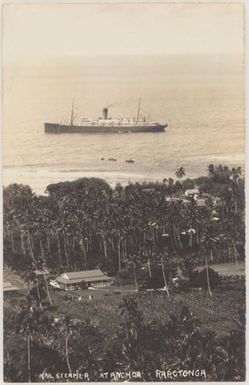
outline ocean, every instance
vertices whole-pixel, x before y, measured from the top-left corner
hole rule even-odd
[[[118,182],[124,184],[137,181],[161,181],[165,178],[174,177],[177,167],[184,166],[188,178],[207,174],[207,167],[210,163],[244,167],[244,91],[243,58],[231,55],[194,55],[192,56],[143,56],[81,57],[59,58],[54,62],[47,63],[46,58],[38,65],[4,67],[3,90],[4,113],[3,126],[3,180],[4,186],[14,183],[29,184],[37,194],[43,194],[48,184],[85,177],[101,177],[113,186]],[[110,105],[109,114],[113,117],[136,117],[139,97],[142,100],[141,115],[168,125],[166,133],[126,134],[71,134],[53,135],[44,133],[44,122],[69,122],[73,98],[76,108],[77,118],[84,117],[95,118],[101,116],[103,107]],[[107,161],[111,157],[117,158],[116,162]],[[125,163],[130,157],[135,163]]]

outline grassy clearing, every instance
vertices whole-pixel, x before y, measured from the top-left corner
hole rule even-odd
[[[209,267],[211,268],[220,275],[224,277],[227,277],[235,275],[241,276],[245,276],[245,262],[239,262],[238,264],[236,263],[227,263],[210,265]],[[195,269],[198,271],[200,271],[204,269],[206,267],[204,266],[199,266]]]
[[[161,340],[162,330],[167,341],[167,328],[159,329],[162,325],[167,323],[170,313],[175,315],[182,310],[182,305],[187,305],[192,312],[201,322],[200,327],[203,331],[209,329],[217,335],[211,339],[211,346],[216,340],[217,346],[224,344],[219,337],[227,335],[228,339],[231,331],[239,328],[235,321],[239,319],[239,315],[245,304],[245,286],[243,281],[223,283],[213,291],[213,296],[209,297],[206,290],[192,290],[176,293],[171,291],[169,298],[165,292],[141,292],[114,290],[106,291],[102,290],[90,291],[85,290],[78,293],[65,293],[61,291],[50,292],[55,306],[48,310],[53,317],[59,317],[68,316],[72,319],[77,318],[84,321],[91,321],[96,325],[103,338],[100,343],[92,336],[83,334],[79,336],[80,341],[92,341],[94,349],[105,349],[114,342],[114,346],[118,346],[117,341],[118,331],[127,330],[127,326],[121,326],[125,319],[121,316],[119,306],[123,298],[128,296],[135,298],[142,313],[142,318],[145,324],[155,321],[149,330],[158,330],[159,334],[155,334],[157,343]],[[19,312],[20,303],[26,304],[25,297],[19,298],[4,296],[4,309],[7,328],[9,332],[5,334],[5,345],[12,351],[13,363],[16,359],[16,352],[20,355],[22,371],[26,371],[27,340],[17,332],[13,332],[17,326],[7,315]],[[243,354],[240,349],[244,349],[236,335],[236,341],[230,339],[235,346],[230,356],[230,361],[226,364],[234,370],[233,376],[238,377],[234,368],[240,368],[243,378]],[[50,336],[53,342],[59,338],[57,334],[50,330]],[[157,354],[148,350],[146,354],[156,355],[155,361],[160,367]],[[82,345],[76,347],[73,353],[77,355]],[[188,339],[188,332],[183,328],[182,330]],[[216,379],[215,375],[210,372],[210,378]],[[94,297],[89,301],[89,293]],[[174,358],[179,359],[178,352]],[[77,300],[81,293],[81,301]],[[229,370],[226,378],[230,378]],[[215,363],[215,357],[211,356]],[[138,356],[138,361],[142,357]],[[212,370],[209,367],[208,372]]]
[[[144,315],[146,323],[152,321],[153,319],[161,322],[166,321],[170,313],[175,313],[179,311],[183,305],[187,305],[196,317],[200,319],[203,328],[214,330],[220,335],[231,331],[236,325],[236,321],[239,315],[239,310],[244,306],[245,300],[245,286],[243,282],[236,282],[229,284],[222,284],[220,287],[213,290],[213,296],[209,297],[207,291],[203,290],[194,290],[184,293],[172,293],[169,297],[163,292],[152,292],[138,293],[131,291],[110,290],[109,292],[101,290],[95,291],[83,291],[76,293],[66,294],[73,299],[67,300],[63,292],[57,292],[51,294],[56,307],[54,314],[58,316],[67,315],[85,320],[90,319],[100,326],[104,333],[111,336],[117,329],[119,324],[122,320],[120,315],[119,306],[124,296],[130,295],[135,296]],[[81,294],[81,301],[77,300]],[[91,293],[92,299],[88,300]]]
[[[200,319],[203,329],[209,329],[214,330],[220,335],[228,333],[236,327],[236,321],[239,317],[239,312],[245,305],[245,285],[243,281],[239,281],[231,283],[223,283],[217,288],[212,291],[213,295],[210,298],[206,290],[193,289],[185,293],[181,292],[179,293],[171,292],[169,298],[165,292],[135,292],[132,285],[124,288],[114,287],[110,289],[90,290],[83,290],[75,292],[66,292],[66,298],[63,291],[51,290],[51,296],[55,306],[54,310],[51,310],[55,317],[68,316],[81,319],[94,321],[101,329],[104,334],[110,336],[118,330],[118,326],[122,320],[119,309],[119,306],[125,296],[134,296],[138,301],[146,322],[156,321],[163,322],[167,320],[170,313],[176,314],[182,307],[182,305],[187,305],[195,316]],[[18,308],[18,304],[25,301],[24,297],[16,298],[11,298],[11,296],[4,296],[4,303],[5,307]],[[90,294],[92,299],[88,300]],[[81,295],[81,301],[78,300]]]

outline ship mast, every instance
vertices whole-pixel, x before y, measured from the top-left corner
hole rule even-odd
[[[140,112],[141,102],[141,98],[139,98],[139,102],[137,116],[136,125],[138,123],[139,119]]]
[[[72,106],[71,117],[70,122],[71,126],[73,126],[75,117],[74,110],[74,100],[73,98]]]

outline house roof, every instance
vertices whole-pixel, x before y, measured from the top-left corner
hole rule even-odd
[[[94,270],[77,271],[73,272],[66,272],[62,274],[61,273],[61,277],[68,279],[66,280],[79,279],[84,279],[96,277],[105,277],[104,273],[99,269],[96,269]]]
[[[103,272],[99,269],[94,269],[96,270],[89,270],[74,272],[66,272],[62,274],[57,279],[56,277],[57,282],[65,284],[74,284],[86,282],[86,283],[91,282],[105,281],[109,281],[113,279],[112,278],[105,276]]]
[[[3,269],[3,282],[7,282],[11,283],[12,286],[15,286],[21,289],[22,290],[27,288],[27,286],[25,282],[19,274],[13,271],[13,270],[6,266],[4,266]]]
[[[165,202],[181,202],[185,204],[190,204],[191,202],[187,199],[186,199],[183,197],[176,197],[166,196],[165,200],[167,201]]]
[[[195,189],[197,188],[193,189],[189,189],[185,190],[185,195],[192,195],[199,194],[199,189]]]
[[[90,282],[105,281],[112,281],[113,279],[113,278],[105,276],[101,276],[103,277],[98,277],[88,278],[84,279],[84,282]]]
[[[3,283],[3,290],[4,292],[11,291],[20,290],[20,288],[16,286],[15,286],[11,283],[7,281],[6,281],[4,282]]]
[[[81,283],[86,282],[84,283],[93,282],[107,281],[111,281],[114,280],[110,277],[104,276],[104,275],[100,277],[89,277],[82,279],[83,278],[79,279],[67,279],[63,277],[59,276],[61,277],[56,278],[56,281],[63,284],[74,284]]]
[[[78,283],[82,283],[84,281],[81,279],[70,279],[70,280],[61,276],[60,276],[56,278],[56,281],[60,283],[67,284],[69,284],[74,283],[74,284]]]

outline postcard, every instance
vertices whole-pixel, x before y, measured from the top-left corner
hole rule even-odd
[[[3,73],[3,381],[7,383],[132,382],[246,382],[245,357],[245,68],[245,4],[241,2],[76,2],[23,2],[5,2],[2,7]]]

